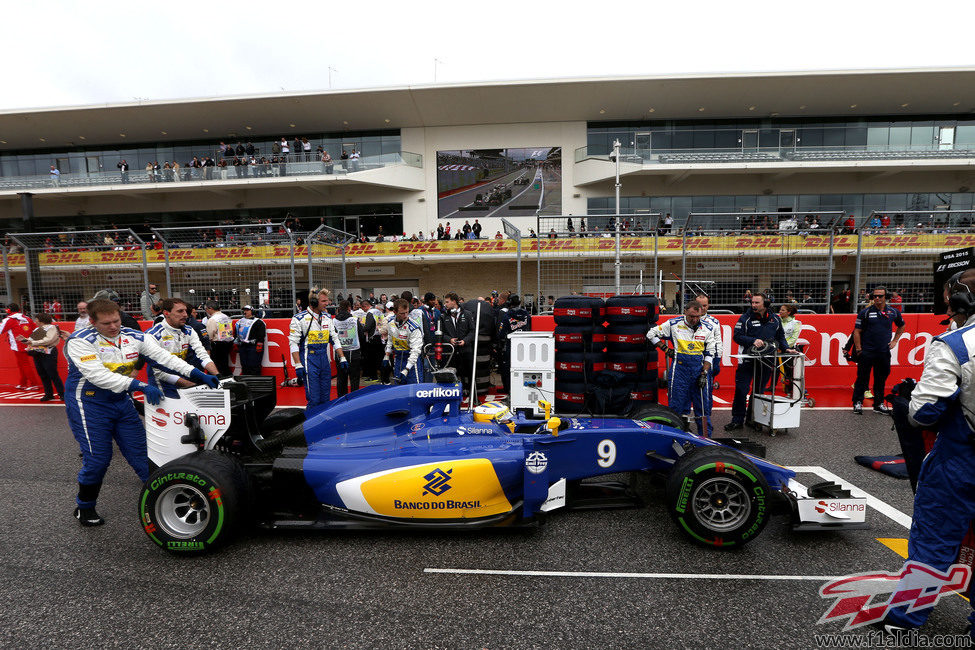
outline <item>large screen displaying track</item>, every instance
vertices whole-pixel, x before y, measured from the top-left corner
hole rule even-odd
[[[437,157],[438,199],[438,218],[449,219],[548,215],[558,215],[562,213],[561,186],[561,147],[526,147],[521,148],[439,151]]]

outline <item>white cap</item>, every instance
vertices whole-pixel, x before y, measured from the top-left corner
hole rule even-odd
[[[392,309],[394,305],[395,304],[391,301],[390,301],[386,303],[386,307],[390,309]]]

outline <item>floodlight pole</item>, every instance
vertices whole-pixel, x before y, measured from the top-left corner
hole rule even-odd
[[[613,144],[613,148],[615,165],[615,261],[614,268],[615,292],[618,296],[621,292],[621,282],[620,278],[621,266],[620,247],[621,249],[620,232],[620,191],[621,187],[620,178],[620,154],[621,144],[619,140],[615,139]]]

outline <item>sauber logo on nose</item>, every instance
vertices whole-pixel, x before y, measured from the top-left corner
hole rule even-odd
[[[445,472],[438,468],[422,477],[429,482],[424,487],[424,491],[421,496],[428,494],[432,494],[436,496],[440,496],[452,488],[449,484],[450,478],[449,474],[454,470],[450,469]]]

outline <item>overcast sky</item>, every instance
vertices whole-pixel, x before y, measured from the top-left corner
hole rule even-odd
[[[975,54],[970,35],[975,26],[975,1],[905,3],[848,0],[807,3],[775,1],[619,2],[432,1],[338,0],[295,2],[288,0],[65,1],[3,2],[4,56],[0,109],[72,105],[328,89],[331,66],[333,89],[426,84],[439,83],[567,77],[709,72],[735,72],[918,67],[975,67]]]

